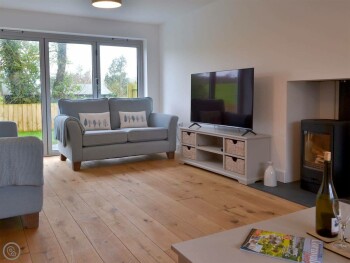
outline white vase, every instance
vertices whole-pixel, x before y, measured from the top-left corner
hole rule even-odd
[[[277,179],[275,170],[271,161],[270,162],[269,160],[268,165],[264,173],[264,185],[266,186],[273,187],[277,186]]]

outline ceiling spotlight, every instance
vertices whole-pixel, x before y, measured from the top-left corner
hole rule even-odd
[[[94,7],[101,8],[117,8],[121,6],[122,4],[122,0],[92,0],[92,4]]]

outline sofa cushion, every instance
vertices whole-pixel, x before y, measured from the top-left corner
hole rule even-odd
[[[70,116],[72,116],[78,119],[79,119],[79,113],[100,113],[109,112],[109,108],[108,99],[106,98],[103,98],[99,99],[90,99],[78,100],[62,99],[58,100],[58,105],[60,114],[64,114]]]
[[[127,138],[129,142],[138,142],[151,141],[162,140],[166,140],[168,136],[168,131],[166,128],[156,127],[150,127],[146,128],[130,128],[124,129],[122,130],[128,131],[127,134]]]
[[[110,98],[109,101],[109,105],[111,121],[111,125],[112,129],[116,129],[120,128],[120,120],[119,113],[120,111],[125,112],[134,112],[145,111],[146,113],[147,123],[151,113],[153,110],[153,102],[152,98],[148,97],[144,97],[146,98]]]
[[[79,113],[80,121],[86,130],[109,130],[111,129],[110,122],[110,112],[108,111],[109,112],[99,113]]]
[[[86,131],[84,135],[83,136],[83,146],[93,146],[104,145],[115,144],[126,143],[127,141],[127,131],[121,130],[100,130],[96,131]]]
[[[120,128],[141,128],[148,127],[145,111],[137,112],[124,112],[120,111],[119,114],[121,125],[120,123]]]

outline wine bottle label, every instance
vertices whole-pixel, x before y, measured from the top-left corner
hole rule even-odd
[[[337,219],[336,218],[332,218],[331,221],[331,230],[332,234],[337,234],[339,231],[339,223]]]

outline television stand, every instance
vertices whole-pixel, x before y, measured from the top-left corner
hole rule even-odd
[[[246,134],[251,133],[255,135],[257,135],[254,131],[250,129],[246,129],[245,132],[240,136],[245,136]]]
[[[198,126],[199,128],[203,127],[201,125],[195,122],[191,124],[188,128],[190,128],[194,126]]]
[[[214,172],[237,180],[243,184],[251,184],[264,178],[264,163],[270,160],[270,136],[261,134],[241,136],[242,131],[238,132],[231,129],[219,129],[205,126],[199,129],[180,127],[181,135],[181,162]]]

